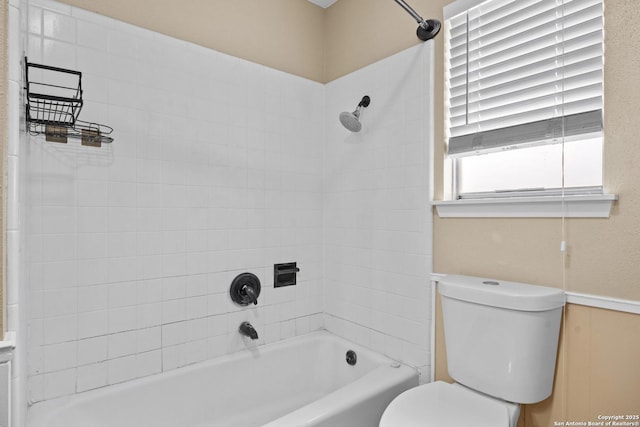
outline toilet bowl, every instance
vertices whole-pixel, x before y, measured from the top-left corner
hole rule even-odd
[[[536,403],[547,398],[552,391],[562,310],[565,302],[564,291],[554,288],[466,276],[449,275],[438,280],[438,287],[441,297],[448,372],[455,383],[436,382],[416,387],[397,396],[384,411],[379,427],[516,427],[521,404]]]
[[[458,384],[452,384],[438,381],[410,389],[399,396],[388,406],[381,419],[379,427],[452,427],[456,426],[493,427],[510,427],[516,425],[519,412],[519,405],[498,400],[471,390]]]

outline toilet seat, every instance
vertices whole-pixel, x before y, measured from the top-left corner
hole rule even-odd
[[[452,384],[439,381],[413,388],[401,394],[392,401],[383,413],[379,427],[465,427],[469,426],[480,427],[508,427],[510,423],[508,407],[509,404],[473,391],[457,384]]]

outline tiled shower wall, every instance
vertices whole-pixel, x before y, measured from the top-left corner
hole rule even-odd
[[[325,327],[331,331],[421,369],[421,381],[429,381],[430,361],[431,271],[432,225],[430,176],[432,169],[432,116],[433,42],[427,42],[380,61],[328,84],[326,88],[326,141],[324,195],[325,268]],[[362,132],[355,134],[348,133],[337,120],[338,111],[352,111],[364,95],[370,95],[371,105],[362,112]]]
[[[21,149],[21,161],[28,172],[25,213],[28,234],[26,283],[29,288],[29,398],[33,402],[92,389],[175,368],[256,345],[243,340],[236,331],[241,321],[250,320],[261,335],[257,344],[273,342],[322,327],[322,200],[324,121],[324,89],[322,85],[55,2],[36,0],[21,4],[27,17],[28,61],[83,71],[84,105],[79,119],[113,126],[114,144],[87,148],[71,138],[67,144],[46,142],[42,136],[32,136]],[[228,297],[229,284],[236,275],[247,270],[260,276],[263,288],[257,307],[237,308]],[[300,269],[297,286],[273,289],[273,263],[297,261]]]
[[[21,283],[26,274],[26,266],[24,262],[24,250],[27,236],[25,232],[24,210],[21,203],[24,199],[26,176],[26,170],[22,164],[22,148],[26,141],[22,117],[23,108],[22,97],[22,75],[21,60],[24,50],[23,46],[24,38],[21,29],[25,27],[20,0],[10,0],[8,6],[8,53],[7,57],[8,79],[8,91],[7,95],[8,109],[7,125],[8,143],[7,148],[6,207],[7,228],[6,241],[6,329],[5,340],[10,338],[15,345],[11,362],[12,385],[10,394],[6,396],[11,419],[10,425],[23,426],[26,413],[27,365],[27,326],[28,320],[25,302],[28,291]]]

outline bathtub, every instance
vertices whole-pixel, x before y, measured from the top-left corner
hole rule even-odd
[[[319,426],[334,427],[376,427],[384,409],[394,397],[419,383],[415,370],[323,331],[319,331],[300,337],[256,348],[165,373],[71,396],[34,404],[29,411],[28,427],[293,427]],[[358,362],[352,366],[345,362],[347,350],[355,350]]]

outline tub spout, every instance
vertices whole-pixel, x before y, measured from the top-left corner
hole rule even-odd
[[[239,328],[239,331],[242,335],[250,337],[253,341],[258,339],[258,335],[256,330],[255,329],[250,323],[245,321],[246,322],[242,322]]]

